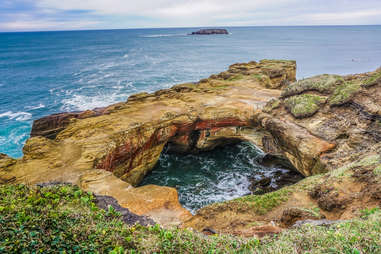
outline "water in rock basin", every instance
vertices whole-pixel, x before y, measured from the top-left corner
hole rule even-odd
[[[271,177],[281,170],[285,174],[288,170],[277,167],[268,167],[260,165],[258,161],[264,154],[254,146],[245,142],[238,144],[216,149],[210,152],[206,152],[195,155],[180,155],[163,153],[157,165],[150,174],[146,176],[140,186],[151,184],[173,187],[177,189],[179,194],[179,198],[182,205],[193,213],[197,210],[209,204],[237,198],[250,193],[251,178]]]

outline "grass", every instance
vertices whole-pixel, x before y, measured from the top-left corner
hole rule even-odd
[[[365,219],[358,219],[348,222],[342,223],[329,227],[315,227],[307,225],[300,228],[289,230],[284,232],[275,238],[268,238],[262,239],[257,251],[259,253],[328,253],[337,254],[342,253],[346,254],[377,253],[381,253],[381,213],[377,211],[370,215]]]
[[[258,215],[263,215],[287,201],[292,190],[292,187],[287,187],[279,190],[261,195],[250,195],[242,197],[232,200],[213,204],[208,206],[208,209],[219,210],[228,207],[238,211],[245,211],[249,210],[254,213]]]
[[[303,95],[299,95],[291,97],[285,100],[285,105],[286,107],[294,117],[298,118],[302,118],[309,117],[313,115],[320,109],[321,105],[325,103],[326,102],[326,98],[321,96],[309,94],[301,94]]]
[[[2,185],[0,189],[0,253],[148,253],[349,253],[381,253],[381,214],[380,209],[363,210],[361,218],[349,222],[341,223],[331,227],[319,227],[305,226],[286,231],[276,236],[270,236],[260,239],[254,238],[246,239],[224,235],[205,236],[190,230],[176,229],[163,229],[159,225],[147,227],[138,225],[129,226],[120,221],[120,215],[110,208],[106,211],[98,209],[94,202],[94,196],[90,193],[83,192],[74,186],[64,185],[43,188],[18,185]],[[261,196],[251,196],[241,198],[235,201],[253,204],[257,207],[262,207],[257,211],[265,212],[282,203],[288,198],[289,192],[283,190]]]
[[[249,204],[249,206],[255,213],[259,215],[263,215],[267,213],[273,209],[277,207],[288,200],[290,192],[291,191],[286,188],[284,188],[277,191],[269,193],[262,195],[251,195],[240,198],[235,200],[234,202],[242,202],[248,204]]]
[[[125,239],[131,235],[131,230],[125,226],[118,218],[118,214],[116,214],[111,210],[107,212],[97,209],[93,201],[94,197],[90,194],[83,192],[76,187],[66,186],[32,189],[22,185],[1,186],[0,191],[0,252],[13,253],[34,253],[73,252],[87,253],[96,252],[108,252],[119,246],[126,248],[132,247]]]

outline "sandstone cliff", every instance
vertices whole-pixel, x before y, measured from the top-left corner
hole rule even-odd
[[[134,188],[155,165],[165,145],[172,151],[188,153],[210,150],[218,146],[243,140],[252,142],[266,152],[285,158],[291,162],[299,172],[308,176],[334,171],[348,163],[353,162],[377,151],[380,140],[381,90],[381,71],[351,76],[322,75],[295,82],[296,63],[292,61],[264,60],[258,63],[234,64],[226,71],[195,83],[183,84],[151,94],[142,93],[131,96],[126,102],[99,109],[82,112],[57,114],[35,121],[31,135],[24,147],[24,157],[18,161],[3,155],[0,159],[0,181],[32,183],[55,181],[70,182],[101,195],[109,195],[115,197],[121,205],[140,215],[146,215],[165,225],[173,225],[188,220],[187,225],[201,230],[206,225],[216,228],[215,222],[233,215],[237,218],[221,223],[220,231],[233,230],[228,224],[234,220],[240,223],[259,220],[257,214],[237,207],[229,202],[203,209],[194,218],[179,204],[176,190],[168,187],[150,186]],[[268,214],[267,219],[279,217],[280,210],[272,216]]]

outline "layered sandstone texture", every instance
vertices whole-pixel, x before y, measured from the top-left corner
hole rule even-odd
[[[374,151],[374,146],[380,142],[380,126],[381,92],[380,71],[352,76],[322,75],[299,81],[295,80],[296,65],[295,61],[275,60],[264,61],[233,65],[226,71],[195,83],[182,84],[150,94],[142,93],[131,96],[127,101],[103,108],[81,112],[56,114],[35,121],[30,138],[24,146],[24,157],[18,161],[3,155],[0,159],[0,182],[42,183],[56,181],[73,183],[97,194],[114,196],[121,205],[140,215],[147,215],[163,225],[175,225],[191,218],[191,214],[179,205],[176,189],[156,186],[135,187],[154,166],[165,146],[172,152],[193,153],[211,150],[219,146],[244,140],[255,144],[266,152],[282,157],[290,161],[298,171],[307,176],[318,174],[333,170],[359,158],[365,153]],[[197,228],[198,222],[188,223]]]
[[[127,102],[115,104],[108,107],[82,112],[65,113],[48,116],[34,122],[30,139],[26,143],[23,149],[24,157],[17,161],[2,155],[0,177],[2,182],[22,182],[31,184],[45,182],[69,182],[100,195],[107,195],[115,197],[121,205],[127,207],[133,212],[139,215],[148,215],[161,224],[178,224],[192,215],[179,204],[176,190],[168,187],[150,186],[134,188],[155,165],[164,147],[168,145],[170,149],[179,152],[194,152],[210,150],[217,146],[237,141],[246,138],[261,142],[262,133],[254,131],[256,127],[255,116],[269,100],[280,96],[280,90],[272,89],[283,87],[295,80],[296,63],[292,61],[274,61],[264,60],[259,63],[237,64],[230,67],[228,71],[212,76],[197,83],[181,84],[169,89],[158,91],[152,94],[142,93],[129,97]]]
[[[269,101],[263,110],[270,116],[261,115],[265,120],[261,126],[273,136],[267,144],[275,152],[281,152],[305,175],[313,175],[292,186],[264,195],[252,195],[229,201],[210,205],[199,210],[196,215],[186,222],[183,226],[201,230],[208,227],[219,233],[234,233],[238,235],[254,236],[259,226],[270,226],[274,223],[282,227],[289,227],[298,221],[327,219],[332,220],[347,220],[361,215],[364,209],[381,208],[381,68],[374,72],[347,76],[329,75],[321,75],[295,82],[286,87],[278,99]],[[328,150],[320,149],[321,144],[329,144]],[[314,158],[317,164],[312,164]]]

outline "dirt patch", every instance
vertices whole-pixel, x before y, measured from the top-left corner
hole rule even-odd
[[[342,197],[338,191],[333,187],[325,185],[326,184],[322,184],[314,187],[309,193],[310,197],[318,201],[317,202],[317,203],[320,208],[326,211],[331,212],[335,210],[342,210],[346,208],[346,204],[351,200],[347,197]]]
[[[323,215],[318,214],[317,212],[315,213],[306,209],[296,208],[289,208],[284,210],[280,221],[283,227],[289,227],[293,225],[298,221],[306,220],[309,219],[313,220],[317,220],[325,218],[325,216]]]
[[[247,237],[257,237],[261,238],[265,236],[278,234],[282,232],[284,230],[283,229],[274,225],[262,225],[264,226],[260,226],[252,227],[248,229],[236,231],[233,231],[233,235]]]
[[[372,199],[379,202],[380,207],[381,205],[381,186],[380,177],[375,174],[374,171],[374,166],[370,166],[366,167],[360,167],[354,170],[354,172],[353,176],[355,180],[361,183],[365,183],[365,186],[362,192],[363,195]]]

